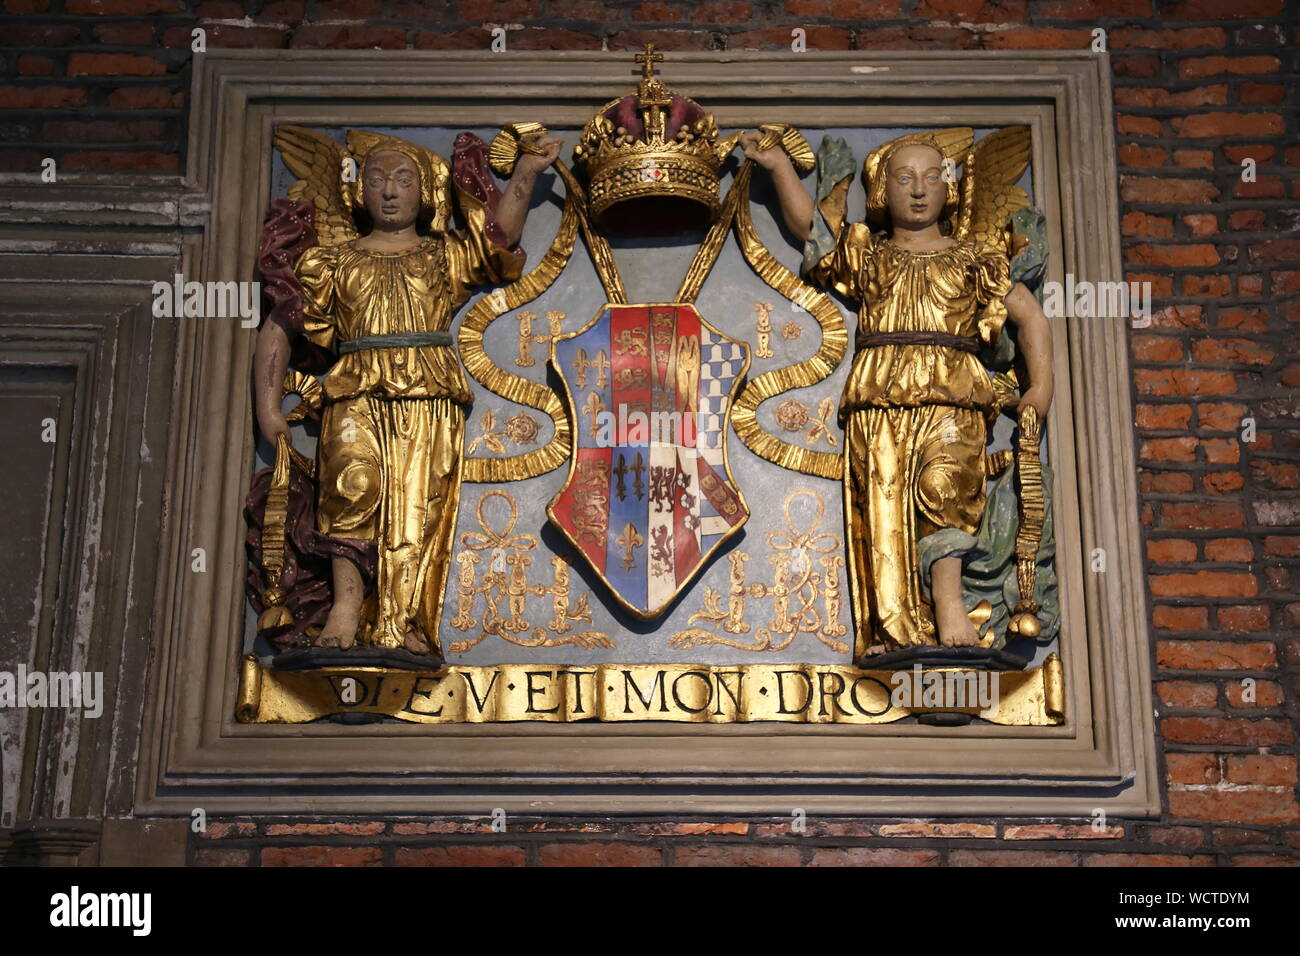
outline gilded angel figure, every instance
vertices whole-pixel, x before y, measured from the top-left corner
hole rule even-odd
[[[487,169],[485,143],[467,132],[458,137],[453,164],[407,140],[362,130],[348,131],[347,148],[310,129],[282,125],[274,136],[286,164],[299,180],[271,210],[258,260],[277,305],[258,333],[253,378],[257,424],[267,440],[284,449],[289,426],[281,407],[286,370],[328,371],[323,380],[314,501],[289,502],[298,566],[306,569],[312,558],[329,560],[330,588],[306,579],[271,581],[278,602],[293,611],[295,583],[302,594],[294,620],[278,618],[293,634],[277,644],[283,649],[306,644],[344,649],[360,644],[441,657],[438,626],[459,499],[466,409],[472,398],[450,334],[453,314],[476,287],[518,279],[524,256],[518,245],[537,173],[557,157],[560,141],[542,136],[519,161],[503,194]],[[451,187],[455,188],[465,228],[453,228]]]
[[[759,150],[757,133],[741,137],[746,156],[770,171],[788,228],[805,243],[804,273],[809,282],[835,290],[860,305],[855,352],[838,411],[845,432],[845,496],[849,576],[857,622],[855,661],[919,647],[973,647],[982,641],[963,596],[963,569],[981,557],[978,542],[986,501],[986,445],[990,426],[1009,400],[1003,384],[980,360],[999,344],[1009,319],[1021,360],[1024,391],[1009,401],[1017,412],[1031,406],[1043,421],[1054,396],[1050,323],[1032,292],[1012,277],[1011,261],[1026,243],[1007,218],[1028,205],[1028,196],[1015,185],[1029,161],[1029,129],[1014,127],[996,131],[975,144],[973,129],[959,128],[912,133],[872,150],[862,169],[867,193],[866,222],[847,222],[843,213],[852,161],[842,140],[825,139],[818,157],[821,187],[814,205],[782,149]]]

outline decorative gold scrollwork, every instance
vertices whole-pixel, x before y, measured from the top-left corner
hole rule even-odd
[[[449,652],[463,653],[493,634],[517,646],[542,647],[573,645],[589,648],[616,646],[606,634],[592,630],[573,632],[573,622],[593,622],[587,594],[572,602],[570,595],[570,564],[561,555],[552,557],[553,585],[529,585],[526,574],[538,543],[535,535],[515,532],[519,505],[509,493],[494,488],[481,495],[474,509],[481,531],[466,531],[460,536],[463,549],[454,557],[459,567],[457,578],[456,611],[450,626],[466,632],[482,626],[479,636],[450,644]],[[533,627],[526,618],[528,595],[551,596],[553,616],[545,627]],[[502,530],[494,529],[485,512],[485,504],[494,497],[503,500],[509,510]],[[484,597],[485,609],[480,621],[475,616],[475,605],[478,594]],[[486,565],[480,578],[477,568]],[[506,616],[500,614],[504,600]]]
[[[775,353],[771,350],[771,340],[772,330],[771,315],[773,308],[772,303],[756,303],[754,309],[757,314],[756,323],[756,334],[757,344],[754,353],[755,357],[764,359],[773,358]]]
[[[773,569],[772,584],[746,583],[746,566],[750,556],[739,550],[728,555],[731,567],[726,607],[722,606],[722,595],[714,588],[706,588],[703,610],[690,616],[687,625],[707,621],[729,634],[748,634],[751,626],[745,620],[746,598],[772,598],[773,616],[768,625],[757,630],[753,642],[743,642],[692,626],[673,634],[668,644],[676,650],[711,644],[755,652],[784,650],[801,633],[811,633],[836,652],[847,653],[849,645],[836,639],[848,633],[840,620],[843,599],[838,575],[844,564],[841,539],[832,532],[819,530],[825,513],[825,501],[816,490],[805,488],[789,491],[782,506],[788,531],[774,530],[766,535]],[[798,529],[790,506],[797,497],[811,498],[817,510],[805,529]],[[814,556],[818,556],[821,572],[815,571]],[[816,608],[820,597],[824,615]]]
[[[587,199],[581,185],[563,162],[556,161],[553,166],[565,185],[566,195],[560,227],[538,266],[513,283],[478,300],[461,325],[458,341],[462,361],[470,375],[491,391],[512,402],[538,409],[551,417],[555,430],[545,446],[521,454],[500,458],[466,458],[463,463],[463,480],[468,482],[495,483],[526,479],[547,473],[568,460],[572,441],[571,422],[562,397],[549,387],[506,371],[492,360],[483,345],[485,329],[500,316],[533,301],[552,284],[571,259],[579,227],[610,303],[626,303],[626,296],[608,241],[592,229],[587,212]],[[520,152],[533,149],[527,140],[547,132],[539,123],[516,123],[504,127],[489,148],[491,165],[499,175],[509,175]],[[548,313],[553,338],[563,315]],[[603,381],[607,370],[600,370]]]

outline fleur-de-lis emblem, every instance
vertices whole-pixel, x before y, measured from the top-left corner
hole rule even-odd
[[[611,367],[611,363],[604,349],[598,351],[596,358],[589,361],[589,367],[597,369],[597,374],[596,389],[603,389],[609,384],[608,373]]]
[[[585,388],[587,383],[586,372],[590,364],[587,357],[587,353],[585,348],[577,348],[574,360],[572,364],[576,374],[576,385],[580,388]]]
[[[581,410],[588,415],[590,420],[589,430],[593,441],[597,440],[599,429],[598,421],[599,417],[605,410],[601,397],[598,392],[590,392]]]
[[[628,523],[621,534],[616,538],[616,544],[623,549],[622,566],[623,570],[633,570],[636,566],[634,550],[644,545],[644,540],[632,523]]]

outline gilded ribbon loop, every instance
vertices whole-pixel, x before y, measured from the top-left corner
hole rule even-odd
[[[810,286],[776,260],[758,238],[747,202],[736,202],[734,223],[739,243],[745,258],[763,281],[781,295],[805,308],[818,323],[822,334],[822,344],[811,358],[752,378],[744,386],[733,408],[732,423],[736,433],[750,450],[760,457],[788,469],[813,476],[839,480],[843,474],[843,458],[839,454],[810,450],[785,441],[763,427],[758,421],[757,410],[764,402],[791,390],[815,385],[830,376],[843,359],[847,349],[848,334],[840,311],[828,295]],[[732,192],[740,190],[747,199],[753,160],[746,160],[737,176]]]
[[[679,289],[677,301],[693,302],[717,258],[729,230],[734,227],[745,258],[766,284],[791,301],[797,302],[813,315],[822,332],[822,345],[813,357],[748,381],[733,406],[732,424],[741,440],[758,455],[785,468],[820,477],[840,479],[843,467],[840,455],[798,447],[765,430],[757,421],[757,409],[763,402],[791,390],[811,386],[827,378],[844,358],[848,335],[841,314],[829,296],[809,286],[779,263],[756,236],[748,206],[752,161],[746,160],[737,174],[719,216],[702,243]],[[552,418],[555,432],[546,446],[523,454],[501,458],[469,458],[464,461],[464,481],[492,483],[534,477],[556,468],[569,457],[572,426],[562,400],[550,389],[504,370],[488,357],[482,343],[485,329],[494,319],[535,299],[552,284],[572,256],[577,231],[580,227],[609,302],[626,304],[626,295],[608,242],[590,226],[581,187],[567,167],[558,162],[554,165],[567,187],[561,227],[539,266],[511,285],[479,300],[464,320],[458,340],[466,370],[485,387],[510,401],[536,408]],[[777,142],[778,133],[765,127],[765,141]]]
[[[841,550],[839,539],[833,533],[819,530],[824,514],[825,505],[821,497],[806,489],[796,489],[788,493],[783,503],[784,518],[789,532],[776,529],[769,532],[767,538],[768,544],[775,549],[799,552],[811,551],[820,554],[828,554]],[[810,498],[815,504],[816,512],[803,531],[796,528],[791,508],[792,501],[800,497]]]
[[[484,493],[477,502],[476,513],[479,522],[485,533],[467,531],[462,534],[462,542],[464,546],[473,550],[484,550],[491,549],[530,550],[537,546],[536,536],[527,533],[513,534],[518,515],[517,503],[510,495],[498,489],[493,489]],[[506,503],[509,510],[504,530],[498,532],[489,521],[484,511],[484,505],[491,498],[502,498]]]
[[[571,424],[563,402],[550,388],[509,372],[497,365],[487,353],[483,343],[486,328],[502,315],[534,300],[551,285],[567,264],[572,254],[580,217],[579,197],[571,192],[566,198],[560,228],[538,266],[515,282],[480,299],[470,310],[461,326],[458,337],[460,356],[467,372],[485,387],[509,401],[540,410],[552,420],[552,436],[545,446],[517,455],[495,458],[465,458],[462,464],[463,478],[466,482],[494,483],[531,478],[552,471],[568,460],[571,441]]]

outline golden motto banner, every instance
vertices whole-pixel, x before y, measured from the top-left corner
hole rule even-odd
[[[1062,664],[1054,653],[1038,668],[1019,672],[964,669],[862,670],[847,666],[801,664],[548,666],[540,664],[507,664],[422,671],[379,668],[328,668],[294,671],[263,669],[255,655],[247,655],[242,666],[237,720],[258,723],[301,723],[340,713],[366,713],[422,723],[545,721],[665,721],[707,723],[773,721],[803,723],[875,724],[892,722],[917,713],[964,713],[1007,726],[1048,726],[1064,722]]]

